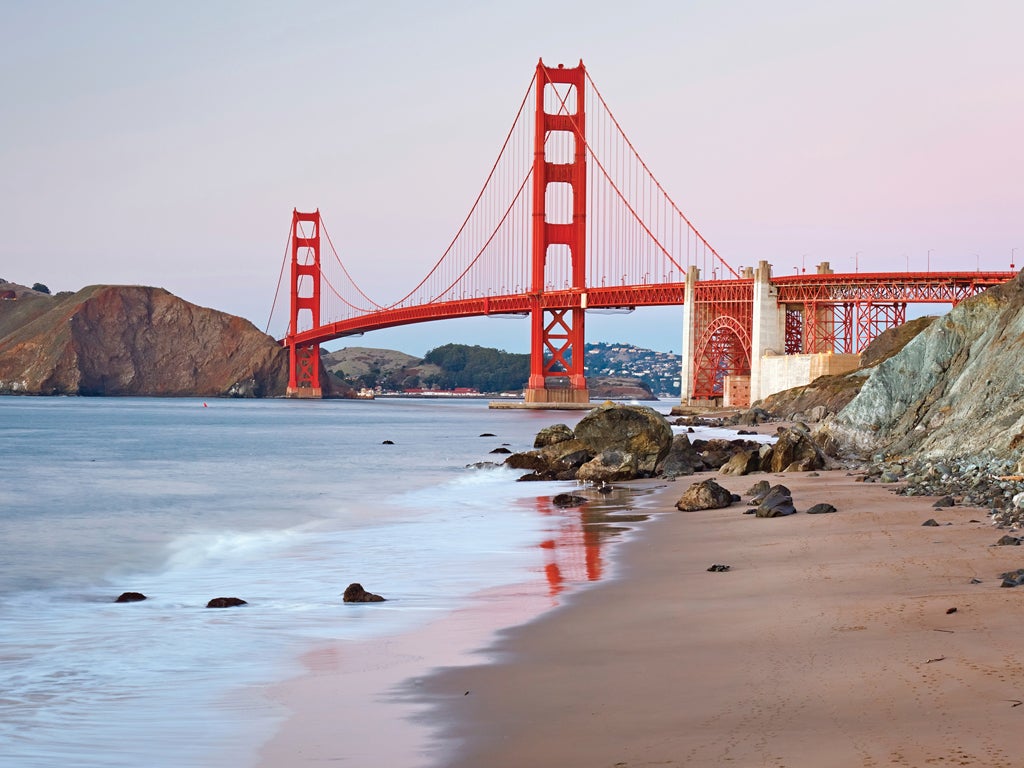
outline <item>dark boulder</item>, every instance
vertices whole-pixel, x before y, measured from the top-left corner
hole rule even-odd
[[[933,508],[938,508],[951,507],[955,505],[955,501],[952,496],[947,495],[942,497],[937,500],[932,504]]]
[[[126,603],[143,601],[147,599],[147,596],[138,592],[125,592],[116,598],[115,603]]]
[[[814,505],[806,510],[806,514],[825,514],[834,513],[838,510],[832,505],[827,503],[820,503]]]
[[[707,572],[726,572],[730,571],[731,567],[730,565],[722,564],[714,564],[707,568]]]
[[[614,404],[609,402],[593,410],[578,423],[573,436],[595,455],[605,451],[620,451],[635,457],[637,476],[652,476],[660,462],[668,455],[673,439],[671,427],[665,417],[650,407]]]
[[[745,495],[752,497],[751,502],[754,503],[759,503],[771,488],[769,481],[765,480],[758,480],[752,487],[747,490]]]
[[[246,605],[248,602],[236,597],[219,597],[210,600],[206,607],[209,608],[225,608]]]
[[[533,447],[538,449],[574,438],[574,433],[566,424],[556,424],[541,429],[536,435]]]
[[[1021,545],[1021,538],[1008,535],[1004,535],[996,542],[996,546],[1017,546]]]
[[[357,603],[382,602],[386,599],[378,595],[367,592],[360,583],[352,583],[346,589],[343,595],[343,601],[346,603]]]
[[[776,443],[766,452],[761,461],[762,471],[777,473],[787,471],[811,471],[825,468],[827,463],[825,455],[805,430],[795,426],[788,429],[780,429]]]
[[[720,470],[721,474],[741,476],[758,471],[760,466],[760,459],[757,451],[749,450],[740,450],[733,455],[731,459],[722,466]]]
[[[587,499],[578,495],[566,493],[556,494],[552,499],[552,505],[562,508],[574,507],[579,506],[585,503]]]
[[[925,521],[921,526],[930,527],[938,527],[940,524],[936,520],[932,518]]]
[[[615,449],[602,451],[592,459],[578,468],[576,475],[577,479],[588,482],[609,482],[633,479],[640,475],[637,457],[630,453]]]
[[[505,447],[499,447],[494,449],[489,452],[491,454],[511,454],[512,452],[511,450]]]
[[[694,472],[705,469],[705,465],[699,453],[695,450],[686,434],[679,434],[674,436],[668,453],[659,468],[661,474],[666,477],[675,477],[694,474]]]
[[[724,508],[734,503],[731,492],[717,484],[714,480],[709,479],[701,482],[692,484],[676,503],[676,508],[682,511],[691,511]]]
[[[1001,574],[1000,577],[1003,580],[1000,587],[1015,587],[1024,584],[1024,568],[1013,571],[1007,572]]]
[[[791,515],[796,512],[790,490],[785,485],[776,485],[771,488],[761,501],[755,512],[755,516],[761,518],[771,518]]]

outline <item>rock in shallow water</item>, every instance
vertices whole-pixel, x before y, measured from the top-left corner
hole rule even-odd
[[[142,601],[147,599],[147,596],[138,592],[124,592],[114,601],[117,603],[125,603]]]
[[[210,600],[206,607],[209,608],[225,608],[246,605],[248,602],[236,597],[219,597]]]
[[[350,603],[382,602],[386,599],[378,595],[368,592],[358,583],[352,583],[346,589],[343,596],[343,602]]]

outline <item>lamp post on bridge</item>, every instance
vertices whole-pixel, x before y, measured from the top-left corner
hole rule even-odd
[[[855,254],[855,273],[859,273],[859,256],[861,255],[861,251],[857,251]]]

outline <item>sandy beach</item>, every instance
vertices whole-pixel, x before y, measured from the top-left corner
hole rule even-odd
[[[420,722],[428,722],[443,737],[432,753],[433,765],[461,768],[536,766],[634,768],[642,766],[918,766],[941,765],[1020,766],[1024,757],[1024,668],[1019,640],[1024,590],[1000,588],[999,573],[1024,566],[1021,548],[991,546],[1003,534],[989,524],[983,508],[931,508],[934,499],[898,497],[885,485],[858,483],[844,470],[799,474],[714,478],[738,494],[762,478],[789,486],[800,515],[758,520],[738,504],[723,510],[677,513],[672,505],[692,479],[662,484],[643,504],[658,512],[617,549],[618,577],[582,591],[534,622],[505,631],[477,665],[462,659],[427,679],[401,684]],[[347,684],[342,670],[312,668],[282,699],[294,714],[264,752],[264,766],[311,764],[347,756],[346,746],[332,739],[331,721],[347,716],[331,709],[331,688]],[[819,501],[834,504],[837,514],[810,516],[801,512]],[[714,563],[730,565],[729,572],[707,572]],[[384,765],[389,763],[357,760],[351,764]],[[940,527],[921,526],[934,517]]]

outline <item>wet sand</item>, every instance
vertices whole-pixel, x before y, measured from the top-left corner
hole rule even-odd
[[[798,511],[825,501],[838,507],[837,514],[764,519],[742,514],[743,506],[700,512],[665,512],[644,524],[642,533],[620,547],[621,577],[583,592],[533,623],[507,631],[492,650],[498,663],[453,668],[425,681],[419,697],[432,707],[428,718],[444,733],[446,754],[434,764],[460,768],[699,766],[762,766],[824,768],[831,766],[1021,766],[1024,739],[1024,673],[1020,636],[1024,613],[1024,588],[1001,589],[998,573],[1024,566],[1022,548],[990,546],[1001,536],[978,508],[932,509],[932,499],[896,497],[883,485],[857,483],[842,470],[819,475],[754,476],[715,479],[740,494],[762,477],[791,487]],[[690,482],[685,477],[659,491],[658,504],[667,511]],[[732,566],[728,573],[707,572],[714,562]],[[933,516],[941,527],[920,525]]]

